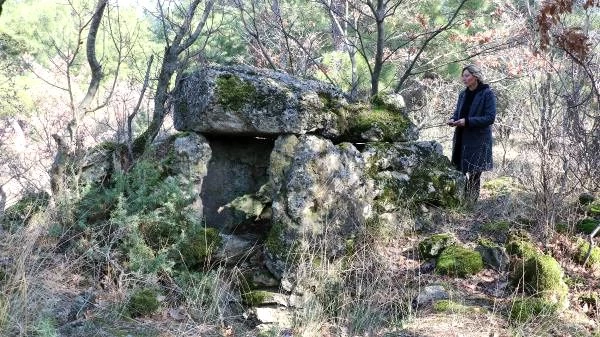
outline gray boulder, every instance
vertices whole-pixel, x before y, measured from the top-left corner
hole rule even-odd
[[[272,208],[272,228],[267,239],[266,248],[269,259],[267,266],[276,275],[281,276],[288,257],[296,251],[310,247],[324,249],[329,259],[345,254],[347,242],[372,214],[371,202],[374,196],[372,181],[364,176],[365,163],[361,154],[350,142],[335,145],[329,140],[310,135],[298,137],[290,135],[281,137],[276,140],[269,169],[269,174],[274,194]]]
[[[448,158],[443,155],[441,145],[433,141],[416,141],[418,142],[390,143],[367,143],[363,154],[367,165],[365,170],[376,182],[379,191],[377,207],[379,211],[391,211],[398,207],[404,207],[407,201],[418,204],[424,202],[444,206],[456,206],[463,200],[464,177],[461,173],[453,169]]]

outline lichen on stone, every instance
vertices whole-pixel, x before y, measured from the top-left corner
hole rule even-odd
[[[223,74],[216,79],[216,84],[218,92],[218,101],[222,106],[235,111],[242,109],[246,105],[255,102],[256,90],[251,84],[246,82],[234,75],[230,74]]]
[[[450,234],[445,233],[441,234],[435,234],[425,239],[419,243],[418,248],[421,256],[428,257],[436,257],[447,247],[453,242],[453,238]]]

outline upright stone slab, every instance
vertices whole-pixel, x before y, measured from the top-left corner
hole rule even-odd
[[[268,268],[278,276],[285,270],[285,262],[289,260],[288,254],[293,254],[304,248],[313,249],[323,249],[330,259],[346,254],[347,242],[372,214],[371,206],[374,192],[371,180],[367,179],[364,174],[365,163],[360,152],[350,143],[335,145],[330,141],[317,136],[308,135],[299,137],[290,135],[281,137],[276,140],[270,163],[269,174],[274,196],[273,201],[272,229],[267,240],[266,247],[269,258]]]

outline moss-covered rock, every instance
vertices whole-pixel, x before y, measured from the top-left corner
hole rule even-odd
[[[547,301],[542,298],[534,297],[529,297],[515,300],[512,305],[510,309],[510,316],[511,320],[521,323],[524,322],[529,321],[538,316],[546,316],[554,314],[557,310],[557,305]]]
[[[131,317],[145,316],[153,313],[157,311],[160,305],[157,292],[155,290],[148,288],[142,288],[135,291],[131,296],[127,304],[127,310]]]
[[[427,238],[420,242],[418,246],[419,252],[423,257],[436,257],[447,247],[454,242],[454,238],[450,234],[445,233],[441,234],[435,234]]]
[[[3,228],[6,230],[13,230],[19,227],[28,225],[35,214],[39,213],[45,209],[49,203],[50,197],[48,193],[41,191],[42,192],[31,193],[27,194],[15,204],[7,208],[1,218]]]
[[[576,251],[575,260],[580,263],[584,263],[590,247],[589,242],[580,239],[577,243],[578,246]],[[600,267],[600,248],[594,246],[587,262],[587,265],[591,266]]]
[[[581,220],[577,222],[577,229],[581,232],[585,233],[586,234],[591,234],[598,225],[600,225],[600,220],[595,219],[590,217]]]
[[[216,86],[218,101],[223,107],[236,111],[241,109],[246,104],[255,103],[256,89],[249,83],[231,74],[225,74],[218,77],[215,82]]]
[[[504,270],[507,266],[509,261],[509,257],[506,252],[505,248],[489,240],[481,239],[483,240],[479,240],[479,244],[476,249],[481,255],[485,265],[486,265],[497,270]]]
[[[185,235],[183,240],[179,245],[179,251],[183,264],[188,268],[203,266],[208,262],[215,251],[220,247],[222,240],[217,229],[211,228],[196,228]]]
[[[385,107],[375,105],[371,107],[365,106],[361,106],[355,107],[350,111],[348,121],[348,134],[343,137],[350,141],[371,141],[402,142],[416,140],[418,137],[413,124],[405,113],[392,111]]]
[[[596,200],[589,204],[586,208],[587,213],[591,216],[596,217],[600,216],[600,201]]]
[[[539,253],[538,248],[532,243],[527,235],[522,235],[519,233],[510,233],[508,241],[506,245],[506,250],[508,254],[515,255],[518,257],[526,259],[535,255]]]
[[[444,274],[463,277],[477,273],[483,269],[483,261],[481,255],[476,251],[457,245],[451,245],[442,251],[442,252],[438,258],[436,265],[436,271],[442,274]]]
[[[405,208],[407,203],[415,205],[426,203],[448,207],[454,207],[460,205],[463,197],[464,175],[454,170],[448,158],[444,156],[440,144],[434,142],[418,141],[420,142],[396,143],[368,143],[363,153],[367,164],[365,170],[368,175],[374,179],[380,192],[376,202],[377,207],[387,212],[391,211],[395,208]]]
[[[568,288],[564,280],[564,273],[559,263],[551,256],[543,254],[536,254],[525,260],[522,266],[517,265],[513,270],[512,279],[514,285],[524,289],[526,293],[537,297],[542,298],[551,303],[556,304],[562,307],[566,304]]]
[[[590,204],[596,200],[595,196],[593,194],[589,193],[583,193],[579,195],[578,200],[580,205],[585,206],[589,205]]]

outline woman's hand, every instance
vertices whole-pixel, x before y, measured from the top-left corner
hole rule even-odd
[[[452,127],[456,126],[453,124],[455,123],[454,119],[450,119],[447,121],[447,125]]]
[[[460,127],[464,127],[465,125],[465,120],[466,119],[462,118],[458,120],[453,123],[453,126]]]

